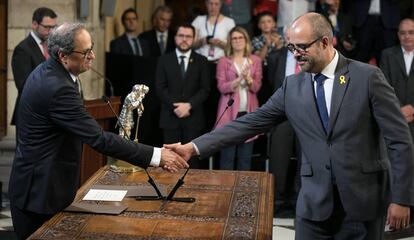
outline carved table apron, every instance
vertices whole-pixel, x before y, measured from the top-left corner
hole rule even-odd
[[[57,214],[34,233],[30,239],[272,239],[273,203],[273,175],[263,172],[204,170],[191,169],[184,180],[184,185],[176,192],[176,197],[193,197],[197,200],[193,203],[188,203],[157,201],[137,201],[133,198],[125,198],[121,203],[111,202],[87,201],[96,204],[117,205],[122,204],[129,207],[119,215],[111,215],[67,212],[61,212]],[[148,186],[147,177],[144,172],[126,173],[116,173],[109,171],[107,167],[103,167],[79,189],[74,202],[80,202],[92,185],[118,185],[131,187]],[[158,186],[167,188],[169,192],[184,171],[172,174],[158,169],[150,169],[150,173]]]

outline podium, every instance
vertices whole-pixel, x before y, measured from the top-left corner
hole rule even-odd
[[[83,185],[86,181],[90,177],[98,170],[107,163],[107,159],[105,155],[99,153],[84,143],[83,148],[81,163],[80,176],[80,185]],[[85,108],[104,130],[108,130],[112,127],[111,124],[113,119],[116,118],[107,103],[100,99],[94,100],[85,100],[84,103]],[[117,114],[119,113],[121,104],[120,97],[111,97],[110,101],[114,109]]]

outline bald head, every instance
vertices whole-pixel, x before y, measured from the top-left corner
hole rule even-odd
[[[318,38],[327,37],[330,44],[332,44],[333,36],[333,32],[332,27],[328,20],[323,15],[316,13],[310,12],[312,13],[307,13],[295,19],[291,26],[291,30],[296,32],[299,31],[304,31],[308,32],[309,35],[310,33],[312,38]]]
[[[321,72],[332,60],[335,55],[335,50],[333,46],[333,34],[331,25],[325,17],[316,13],[307,13],[294,20],[288,31],[289,39],[288,49],[294,54],[294,56],[302,71],[317,73]]]

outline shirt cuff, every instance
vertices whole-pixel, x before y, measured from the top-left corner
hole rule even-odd
[[[154,167],[158,167],[160,163],[161,159],[161,148],[154,147],[154,149],[150,164],[150,165]]]
[[[193,146],[196,152],[196,155],[199,156],[200,154],[198,147],[194,144],[196,143],[191,142],[191,143]]]

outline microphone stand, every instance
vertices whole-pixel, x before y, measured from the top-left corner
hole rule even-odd
[[[225,108],[215,123],[213,127],[213,129],[215,128],[225,113],[228,109],[228,108],[232,106],[234,102],[234,100],[231,96],[229,100],[228,100],[226,108]]]
[[[155,182],[149,173],[146,168],[144,169],[148,177],[148,182],[153,188],[157,194],[157,196],[138,196],[137,195],[136,200],[164,200],[168,201],[185,202],[190,203],[195,202],[195,198],[190,197],[178,198],[174,198],[174,196],[176,192],[184,183],[184,179],[187,174],[189,170],[189,167],[184,174],[177,182],[171,191],[168,196],[163,196],[161,192],[157,186]],[[119,120],[119,117],[113,108],[109,98],[106,95],[102,96],[102,100],[106,102],[117,119],[117,123],[126,133],[125,129]],[[124,137],[128,140],[130,140],[125,135]]]
[[[177,182],[174,186],[173,188],[168,195],[169,196],[163,196],[152,178],[146,169],[145,170],[146,173],[148,177],[148,181],[150,184],[154,189],[157,194],[157,196],[138,196],[134,199],[139,200],[156,200],[171,201],[180,202],[191,203],[195,202],[195,198],[190,197],[186,197],[174,198],[174,196],[176,192],[184,183],[184,179],[187,174],[189,170],[189,168],[188,167],[186,171],[184,174]]]
[[[92,67],[89,69],[98,75],[98,76],[102,78],[108,83],[110,90],[110,96],[114,96],[114,90],[111,80],[110,80],[97,70]]]

